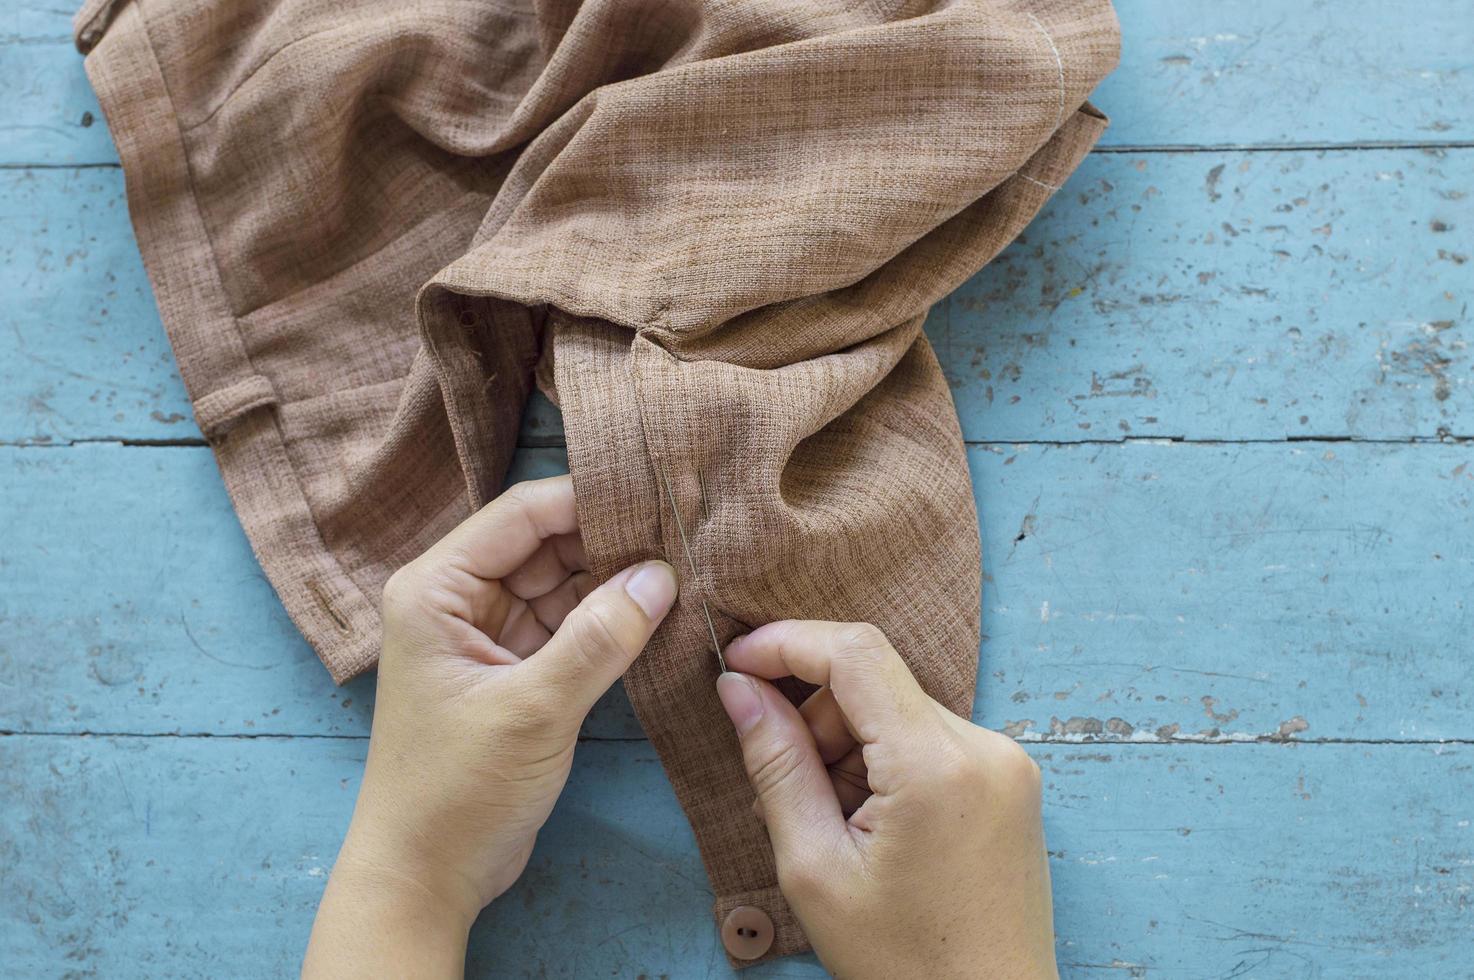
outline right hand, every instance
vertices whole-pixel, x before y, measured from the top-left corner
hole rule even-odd
[[[1042,830],[1039,768],[1013,740],[960,719],[926,695],[881,631],[866,624],[785,621],[766,625],[731,643],[724,653],[730,671],[718,679],[718,693],[737,730],[745,761],[774,848],[780,887],[824,966],[837,977],[1056,977],[1048,863]],[[798,710],[767,680],[790,675],[821,687]]]

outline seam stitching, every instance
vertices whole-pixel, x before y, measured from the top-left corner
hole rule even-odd
[[[1053,191],[1057,191],[1061,188],[1057,185],[1051,184],[1037,179],[1021,172],[1016,172],[1013,176],[1017,177],[1046,189]]]
[[[165,121],[158,126],[173,144],[182,164],[188,208],[199,227],[211,274],[206,284],[230,325],[237,347],[240,361],[251,374],[259,374],[240,333],[240,321],[231,307],[222,276],[222,268],[210,229],[201,207],[194,167],[184,133],[177,118],[172,123]],[[280,453],[293,496],[313,529],[317,546],[314,550],[325,571],[335,574],[344,586],[342,596],[349,604],[349,628],[353,626],[351,617],[354,612],[367,610],[378,624],[378,612],[353,579],[347,573],[337,555],[323,539],[321,526],[311,508],[299,474],[293,463],[277,417],[273,417],[269,428],[258,437],[265,444],[264,451]],[[313,647],[336,682],[340,683],[363,672],[368,666],[355,635],[351,634],[330,652]],[[146,17],[136,4],[133,10],[138,19],[137,33],[151,64],[160,92],[171,108],[177,105],[164,74]],[[291,576],[286,562],[276,555],[271,563],[284,579]],[[294,595],[287,607],[295,622],[294,609],[303,607],[300,597]],[[216,458],[228,491],[232,483],[225,473],[226,467],[217,453]],[[320,583],[322,576],[311,576],[303,580]],[[146,136],[153,130],[143,125],[138,127]],[[232,493],[232,505],[239,511]],[[144,258],[147,265],[149,252],[144,252]],[[138,245],[143,249],[143,235]],[[191,406],[196,401],[191,394]],[[279,590],[285,600],[285,590]],[[253,552],[256,547],[253,535]]]
[[[1057,130],[1063,122],[1066,107],[1065,96],[1065,81],[1063,64],[1061,55],[1050,33],[1033,12],[1026,10],[1026,14],[1036,27],[1044,36],[1055,59],[1058,73],[1059,95],[1059,105],[1057,117],[1054,128]]]

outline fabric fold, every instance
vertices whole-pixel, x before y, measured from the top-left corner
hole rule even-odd
[[[253,547],[289,612],[339,681],[372,667],[378,644],[377,596],[387,576],[500,490],[516,447],[519,416],[534,383],[560,403],[586,549],[600,577],[649,556],[670,559],[682,577],[681,602],[626,678],[626,689],[689,817],[713,886],[716,922],[737,906],[759,909],[775,926],[768,958],[806,948],[801,925],[786,905],[734,740],[715,698],[713,645],[762,622],[789,617],[872,621],[885,630],[932,696],[965,716],[976,687],[980,574],[976,517],[961,434],[946,379],[920,327],[929,309],[1014,239],[1099,137],[1107,123],[1084,99],[1117,59],[1117,27],[1108,0],[897,0],[885,3],[665,0],[469,4],[456,0],[245,3],[241,0],[91,0],[76,19],[78,42],[120,151],[138,240],[186,384]]]
[[[752,814],[752,792],[715,695],[717,665],[702,604],[712,612],[720,644],[760,623],[791,617],[874,622],[886,631],[930,694],[962,716],[970,713],[977,672],[980,578],[977,524],[963,443],[949,389],[920,326],[926,310],[1014,238],[1097,139],[1105,120],[1088,108],[1074,112],[1053,138],[988,193],[851,286],[743,312],[717,329],[688,334],[659,324],[629,326],[629,309],[605,304],[608,318],[572,315],[542,290],[511,288],[518,275],[493,260],[523,254],[520,249],[476,250],[428,287],[420,309],[428,338],[465,332],[444,297],[486,302],[470,290],[496,292],[485,313],[513,318],[543,309],[587,552],[600,578],[641,559],[661,556],[682,576],[681,602],[625,679],[626,689],[692,823],[715,892],[717,920],[742,902],[732,896],[762,894],[776,931],[770,957],[800,951],[808,944],[780,892],[765,829]],[[600,294],[592,289],[567,305],[588,310]]]

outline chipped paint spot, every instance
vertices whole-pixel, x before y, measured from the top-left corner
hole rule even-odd
[[[1219,725],[1223,725],[1233,721],[1239,716],[1238,710],[1234,709],[1224,713],[1219,713],[1216,709],[1217,700],[1209,696],[1202,696],[1201,701],[1205,713],[1215,722]]]
[[[1090,392],[1085,397],[1093,398],[1104,397],[1155,397],[1155,392],[1151,378],[1145,374],[1144,365],[1136,364],[1126,369],[1101,376],[1093,370],[1091,374]],[[1129,387],[1114,385],[1108,386],[1108,382],[1129,382]]]
[[[1050,727],[1051,734],[1060,735],[1084,735],[1097,736],[1102,734],[1104,730],[1104,724],[1097,718],[1076,716],[1062,722],[1058,717],[1052,717]]]
[[[1210,202],[1216,202],[1222,197],[1217,188],[1226,165],[1221,163],[1210,169],[1205,178],[1205,191]]]
[[[1282,722],[1279,726],[1276,737],[1280,739],[1291,739],[1298,733],[1306,731],[1309,727],[1308,723],[1304,717],[1297,715],[1288,720]]]

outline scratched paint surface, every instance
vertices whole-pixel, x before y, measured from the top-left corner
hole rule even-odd
[[[1067,976],[1474,976],[1474,766],[1468,598],[1474,591],[1474,408],[1467,337],[1474,254],[1474,23],[1463,0],[1424,3],[1131,0],[1122,4],[1124,63],[1096,99],[1116,120],[1105,141],[1018,242],[933,312],[927,325],[959,405],[983,525],[985,634],[976,718],[1019,737],[1044,767],[1062,972]],[[28,976],[280,975],[293,970],[352,803],[372,709],[372,679],[333,689],[256,566],[191,416],[128,226],[116,156],[56,5],[16,0],[0,20],[0,554],[0,973]],[[706,912],[710,897],[687,827],[619,689],[587,721],[573,780],[521,884],[482,918],[472,942],[473,976],[726,976]],[[563,471],[561,423],[550,405],[534,403],[524,426],[519,476]],[[812,957],[758,969],[756,976],[818,976]]]
[[[1124,37],[1121,70],[1101,86],[1094,100],[1114,118],[1105,146],[1317,145],[1374,142],[1445,142],[1474,140],[1474,77],[1469,70],[1467,0],[1423,0],[1417,3],[1376,0],[1127,0],[1116,5]],[[52,6],[43,0],[10,0],[0,38],[0,78],[12,79],[0,116],[9,139],[0,143],[0,163],[82,164],[117,161],[94,96],[72,61],[69,4]]]
[[[931,313],[927,327],[957,400],[968,440],[1114,440],[1133,436],[1218,438],[1230,417],[1235,438],[1336,437],[1391,439],[1469,433],[1474,410],[1467,343],[1456,328],[1474,291],[1474,245],[1461,229],[1474,228],[1474,148],[1316,152],[1097,154],[1090,157],[1023,237]],[[16,298],[10,335],[0,337],[0,441],[57,442],[82,438],[199,439],[128,226],[118,169],[1,171],[0,290]],[[558,435],[556,411],[539,399],[524,436],[533,443]]]
[[[1030,746],[1043,771],[1061,967],[1066,975],[1348,977],[1467,976],[1467,899],[1474,884],[1474,834],[1468,812],[1451,813],[1453,801],[1474,799],[1474,771],[1468,746],[1287,745],[1283,746]],[[0,911],[9,975],[101,974],[109,976],[288,975],[297,961],[358,782],[366,744],[362,739],[185,739],[15,736],[0,742],[0,789],[23,805],[0,809],[0,885],[9,899]],[[469,973],[481,976],[700,976],[727,973],[707,918],[708,893],[694,843],[648,742],[583,742],[570,783],[521,882],[483,916],[474,934]],[[811,957],[799,957],[744,976],[820,976]]]
[[[979,445],[969,453],[983,533],[985,638],[976,718],[1019,737],[1111,740],[1452,739],[1468,736],[1474,705],[1466,631],[1474,554],[1456,538],[1473,530],[1474,449],[1461,445],[1275,443],[1271,444]],[[8,534],[9,561],[0,568],[0,617],[8,633],[0,658],[0,729],[57,732],[240,732],[320,736],[366,734],[373,704],[370,678],[335,690],[256,568],[206,448],[90,446],[0,449],[0,496],[29,499],[30,520]],[[606,697],[584,730],[594,737],[639,738],[640,730],[624,697]],[[514,476],[543,476],[566,470],[561,449],[521,450]],[[55,563],[56,540],[90,541],[102,562]],[[1390,500],[1382,490],[1390,478],[1421,492]],[[107,474],[105,493],[91,476]]]

